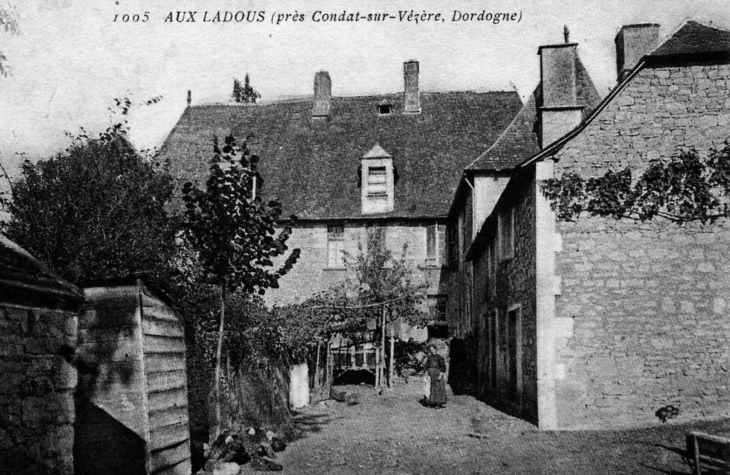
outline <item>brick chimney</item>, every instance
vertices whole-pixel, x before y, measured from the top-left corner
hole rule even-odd
[[[626,76],[641,59],[645,55],[654,49],[659,44],[659,31],[660,25],[651,23],[645,24],[636,24],[623,26],[615,38],[617,63],[617,72],[618,82],[621,82]]]
[[[328,71],[320,71],[315,74],[314,83],[314,100],[312,112],[312,116],[315,118],[329,118],[331,102],[331,80]]]
[[[411,113],[416,114],[421,112],[418,80],[419,78],[419,63],[415,60],[405,61],[403,65],[404,69],[404,113]]]
[[[576,65],[576,43],[564,43],[560,44],[541,46],[538,51],[541,61],[542,102],[540,112],[541,147],[544,148],[574,128],[581,122],[583,106],[578,104]]]

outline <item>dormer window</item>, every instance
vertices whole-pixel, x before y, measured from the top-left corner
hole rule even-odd
[[[379,115],[390,115],[392,110],[392,106],[393,105],[385,103],[387,104],[381,104],[377,106],[378,111]]]
[[[386,166],[375,166],[368,168],[367,191],[368,198],[376,200],[387,200],[387,191]]]
[[[394,192],[395,176],[392,156],[387,152],[377,143],[362,159],[361,169],[362,205],[362,214],[371,214],[392,212],[394,208]]]

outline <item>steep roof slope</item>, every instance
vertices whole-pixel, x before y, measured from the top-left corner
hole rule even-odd
[[[78,308],[84,301],[83,293],[79,289],[52,273],[39,261],[13,242],[0,235],[0,303],[10,303],[35,307],[46,307],[55,308],[59,306],[65,308]]]
[[[650,57],[656,57],[676,55],[698,54],[705,53],[726,53],[730,52],[730,31],[705,25],[695,21],[687,21],[669,38],[648,55]]]
[[[493,170],[512,169],[528,157],[540,151],[538,138],[539,132],[537,112],[542,102],[541,92],[543,87],[539,84],[513,121],[492,146],[467,167],[467,170]],[[583,113],[584,118],[593,111],[601,99],[592,81],[580,59],[576,55],[576,83],[578,103],[585,106]]]
[[[329,121],[313,120],[311,116],[312,102],[306,101],[247,106],[223,105],[193,106],[186,110],[161,149],[161,157],[170,159],[173,173],[185,180],[195,179],[202,183],[207,176],[214,135],[221,137],[231,133],[240,140],[250,135],[249,148],[261,157],[260,172],[265,180],[263,191],[266,196],[280,198],[286,214],[292,213],[303,219],[442,216],[446,214],[462,171],[477,154],[492,145],[523,105],[515,92],[474,93],[470,92],[434,93],[421,92],[421,114],[403,114],[403,94],[342,98],[333,98]],[[361,216],[361,194],[358,171],[362,158],[378,142],[392,157],[399,176],[395,189],[395,208],[393,212],[372,216]],[[393,114],[379,117],[376,106],[384,100],[392,105]]]

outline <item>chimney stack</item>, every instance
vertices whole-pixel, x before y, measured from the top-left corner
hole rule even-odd
[[[188,90],[187,93],[187,102],[188,108],[191,104],[191,90]]]
[[[419,78],[419,62],[415,60],[405,61],[403,65],[404,69],[404,113],[408,113],[417,114],[421,112],[418,80]]]
[[[581,122],[583,106],[578,104],[576,65],[577,58],[576,43],[564,43],[560,44],[541,46],[538,51],[541,61],[542,103],[540,109],[541,148],[544,148],[574,128]]]
[[[615,38],[617,63],[617,72],[618,82],[621,82],[640,60],[645,55],[652,51],[659,44],[659,24],[648,23],[646,24],[636,24],[623,26]]]
[[[314,83],[314,100],[312,114],[314,118],[326,118],[330,115],[331,97],[331,80],[328,71],[320,71],[315,74]]]

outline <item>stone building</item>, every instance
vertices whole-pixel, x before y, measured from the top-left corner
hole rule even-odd
[[[659,218],[640,223],[629,219],[600,218],[582,214],[573,221],[559,220],[540,188],[540,181],[572,172],[586,178],[630,167],[635,179],[652,159],[674,155],[679,147],[694,147],[701,153],[722,145],[730,135],[730,32],[688,20],[660,44],[657,24],[623,26],[616,39],[618,83],[582,122],[573,116],[552,144],[527,157],[517,166],[495,207],[480,228],[466,257],[474,267],[473,331],[478,335],[480,359],[479,378],[488,400],[547,429],[585,429],[656,424],[655,411],[668,403],[680,408],[682,420],[729,416],[730,323],[727,298],[730,293],[730,223],[723,219],[706,225],[698,222],[681,225]],[[572,81],[559,83],[570,90],[559,93],[574,96]]]
[[[484,294],[472,295],[474,274],[472,263],[465,258],[474,238],[493,208],[505,187],[515,167],[528,157],[536,153],[576,125],[592,111],[601,99],[577,52],[577,43],[566,43],[544,46],[539,49],[541,72],[541,81],[509,125],[495,142],[465,168],[450,208],[447,229],[452,247],[449,251],[450,267],[455,272],[447,287],[449,324],[452,336],[462,339],[473,336],[472,303],[475,298],[483,298]],[[564,97],[556,94],[565,76],[573,82],[572,96]],[[558,120],[562,116],[570,116],[566,121]]]
[[[78,312],[85,299],[81,291],[48,271],[46,267],[15,244],[0,235],[0,372],[2,379],[0,386],[0,474],[42,474],[49,473],[70,475],[74,473],[73,449],[76,412],[74,406],[74,394],[77,384],[77,371],[68,359],[76,346]]]
[[[161,156],[171,160],[173,172],[185,179],[203,182],[208,172],[214,136],[222,137],[231,133],[262,158],[259,170],[265,181],[263,192],[268,197],[276,197],[283,205],[285,215],[294,214],[299,218],[288,244],[290,248],[301,248],[301,258],[292,271],[279,281],[280,288],[267,291],[267,304],[278,305],[301,302],[345,277],[344,253],[357,254],[359,245],[366,246],[368,230],[383,229],[386,245],[397,255],[408,245],[407,257],[430,284],[431,306],[438,320],[445,321],[445,296],[440,289],[449,272],[445,265],[445,225],[450,203],[463,169],[482,151],[492,144],[522,106],[516,92],[423,92],[419,90],[420,65],[415,60],[403,64],[405,92],[361,97],[332,97],[332,80],[326,71],[315,74],[313,99],[254,105],[205,105],[188,107],[162,147]],[[422,330],[408,335],[421,338],[426,336]]]

